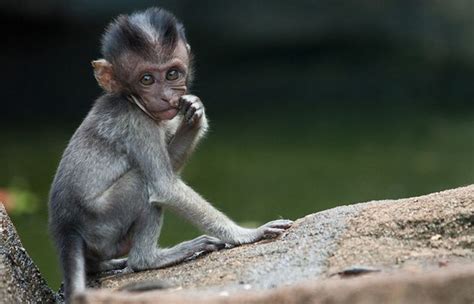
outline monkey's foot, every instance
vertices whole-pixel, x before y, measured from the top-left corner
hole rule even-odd
[[[214,251],[217,251],[226,248],[226,244],[220,240],[211,236],[203,235],[199,237],[188,242],[193,242],[195,247],[200,248],[203,250],[195,251],[193,255],[185,259],[185,261],[190,261]]]
[[[197,253],[200,254],[219,250],[225,247],[225,243],[220,240],[220,239],[206,235],[202,235],[192,240],[185,242],[184,241],[181,245],[187,249],[194,252],[195,255]]]

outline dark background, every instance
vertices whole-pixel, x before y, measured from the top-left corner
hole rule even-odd
[[[341,204],[380,198],[394,198],[421,194],[472,183],[474,179],[474,105],[474,1],[354,1],[157,1],[3,0],[0,4],[2,46],[0,52],[3,70],[0,76],[2,91],[1,101],[0,196],[4,200],[26,247],[54,288],[60,283],[54,254],[47,233],[47,193],[61,154],[70,136],[101,92],[92,75],[90,60],[100,58],[99,41],[104,28],[116,15],[155,5],[170,9],[185,23],[189,40],[196,56],[197,79],[192,91],[204,101],[211,121],[211,132],[185,171],[186,180],[218,207],[240,223],[255,225],[280,216],[293,218]],[[195,236],[199,232],[168,215],[161,243],[167,245]]]

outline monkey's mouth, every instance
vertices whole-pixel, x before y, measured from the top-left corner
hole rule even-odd
[[[178,114],[179,110],[177,107],[173,106],[173,104],[168,101],[161,99],[161,103],[157,104],[154,105],[156,109],[153,109],[153,114],[158,117],[162,120],[166,120],[174,118],[177,114]]]
[[[159,100],[152,100],[150,101],[146,99],[142,99],[143,101],[144,106],[151,112],[155,114],[160,114],[174,109],[178,111],[177,106],[175,106],[170,102],[166,100],[163,99]]]
[[[169,120],[175,117],[178,113],[179,109],[175,108],[176,107],[169,106],[164,109],[156,109],[150,108],[150,104],[145,102],[145,104],[143,104],[143,100],[131,94],[127,97],[129,101],[135,104],[146,114],[154,120],[160,119],[161,120]]]
[[[177,115],[179,110],[176,108],[170,107],[172,108],[166,109],[158,112],[157,111],[155,115],[159,117],[160,119],[164,120],[168,120],[173,118]]]

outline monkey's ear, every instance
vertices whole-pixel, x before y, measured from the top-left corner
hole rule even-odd
[[[109,93],[113,93],[117,92],[119,88],[118,84],[114,78],[112,64],[104,59],[99,59],[91,62],[94,70],[94,75],[100,87],[102,87],[105,91]]]

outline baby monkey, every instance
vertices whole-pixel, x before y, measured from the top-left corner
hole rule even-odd
[[[102,54],[104,58],[92,62],[96,79],[105,92],[95,103],[87,116],[72,137],[62,157],[50,191],[49,218],[50,227],[59,255],[63,273],[66,299],[85,290],[86,274],[128,267],[134,271],[163,267],[178,263],[200,252],[214,251],[224,247],[225,243],[236,245],[249,243],[279,235],[293,223],[289,220],[275,220],[255,229],[241,227],[215,208],[181,180],[179,172],[208,127],[204,106],[199,97],[187,94],[192,76],[192,56],[183,25],[170,13],[160,8],[152,8],[141,12],[120,16],[109,25],[102,39]],[[182,216],[210,236],[205,235],[169,248],[158,248],[157,241],[163,218],[163,208],[167,208]]]

